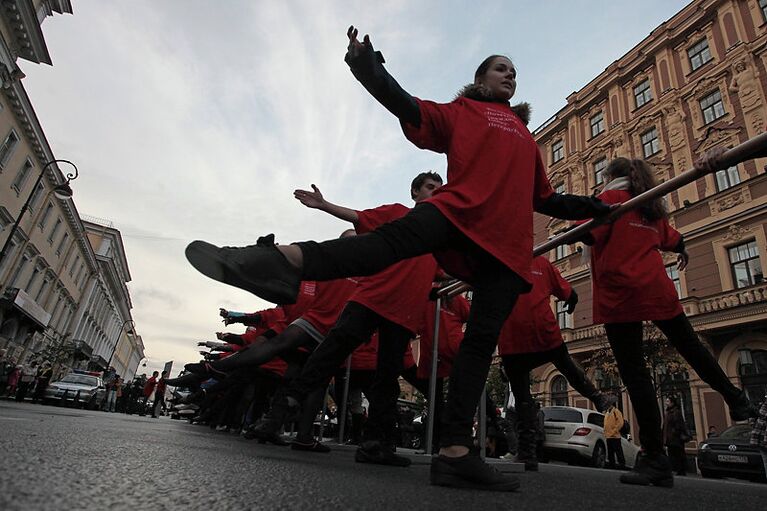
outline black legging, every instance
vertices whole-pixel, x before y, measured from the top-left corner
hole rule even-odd
[[[553,363],[576,391],[596,404],[596,399],[599,393],[595,386],[586,376],[585,372],[570,356],[566,345],[564,343],[556,348],[542,352],[507,355],[502,355],[502,360],[509,382],[516,403],[534,403],[534,399],[530,391],[530,371],[546,363]]]
[[[330,280],[343,277],[372,275],[401,260],[425,254],[450,250],[461,253],[473,273],[467,281],[474,287],[471,310],[463,341],[456,356],[450,378],[450,388],[443,420],[441,444],[445,446],[460,445],[471,447],[473,418],[487,375],[500,330],[511,311],[519,293],[529,290],[530,285],[510,269],[464,235],[434,205],[421,203],[401,219],[382,225],[374,231],[363,235],[320,242],[303,242],[298,244],[303,254],[303,279],[308,280]],[[343,357],[336,363],[336,367],[343,361]]]
[[[651,374],[645,363],[642,351],[643,333],[643,326],[641,322],[605,324],[605,328],[620,374],[629,394],[636,416],[639,429],[639,436],[642,447],[649,452],[656,453],[661,452],[663,448],[661,417],[657,402]],[[732,384],[713,356],[700,341],[686,315],[683,313],[671,319],[653,322],[701,379],[721,395],[730,406],[735,406],[742,392]]]
[[[249,345],[228,357],[212,362],[211,366],[218,371],[227,372],[245,367],[258,366],[270,361],[276,357],[285,355],[303,347],[312,350],[316,347],[317,341],[301,327],[293,325],[289,325],[282,333],[272,338],[267,338],[260,342]]]

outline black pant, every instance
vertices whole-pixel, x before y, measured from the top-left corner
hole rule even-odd
[[[346,305],[337,322],[326,338],[312,354],[300,376],[291,383],[287,394],[302,402],[314,389],[326,387],[337,369],[356,348],[369,340],[375,331],[379,330],[379,344],[376,375],[371,385],[368,397],[370,404],[368,427],[366,431],[366,438],[372,440],[392,441],[396,426],[396,401],[399,394],[399,385],[397,379],[402,369],[403,357],[408,343],[413,335],[410,331],[384,318],[361,304],[351,301]]]
[[[618,468],[625,468],[625,459],[620,438],[606,438],[607,448],[607,459],[608,467],[613,468],[615,467],[615,461],[617,456]]]
[[[383,225],[374,231],[363,235],[320,242],[299,242],[304,261],[303,276],[304,280],[328,280],[352,276],[372,275],[401,260],[425,254],[449,250],[461,252],[472,274],[467,280],[474,288],[471,311],[465,334],[454,363],[450,378],[450,389],[444,414],[441,443],[446,446],[455,445],[472,446],[473,417],[483,389],[500,330],[511,311],[519,293],[528,291],[530,286],[514,272],[465,236],[430,203],[418,205],[403,218]]]
[[[298,348],[303,347],[313,350],[318,342],[302,328],[295,325],[289,325],[281,334],[267,339],[262,342],[249,345],[228,357],[212,362],[211,365],[215,370],[227,372],[245,367],[259,366],[279,356],[283,358],[290,357],[289,353],[295,352]]]
[[[621,377],[627,388],[638,422],[640,443],[644,449],[651,453],[663,452],[661,417],[651,374],[645,363],[642,351],[643,327],[641,322],[605,324],[605,328]],[[684,312],[683,313],[669,320],[654,321],[655,325],[661,330],[668,340],[703,381],[720,393],[729,406],[734,406],[742,392],[732,384],[713,356],[700,341]]]
[[[670,445],[667,448],[669,458],[672,468],[678,475],[682,476],[686,475],[686,455],[684,446]]]
[[[600,393],[586,376],[585,372],[570,356],[566,345],[564,343],[554,349],[535,353],[525,353],[501,356],[505,371],[509,379],[509,383],[516,403],[533,403],[534,399],[530,391],[530,371],[546,363],[553,363],[576,391],[593,402]]]
[[[158,408],[161,413],[165,408],[165,404],[164,395],[161,394],[159,395],[156,393],[152,411],[152,417],[157,417],[158,413]]]

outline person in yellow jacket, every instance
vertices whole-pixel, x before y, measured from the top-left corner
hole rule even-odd
[[[625,459],[621,444],[621,430],[624,424],[624,419],[623,415],[616,405],[617,400],[613,397],[605,414],[604,425],[604,434],[607,446],[608,468],[615,469],[615,459],[617,455],[618,469],[625,470]]]

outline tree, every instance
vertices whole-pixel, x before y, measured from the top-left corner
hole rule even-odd
[[[644,340],[642,347],[644,362],[651,374],[656,395],[660,397],[664,384],[673,380],[674,376],[686,373],[687,366],[682,358],[661,333],[654,324],[646,324],[644,330]],[[606,340],[583,361],[583,365],[589,369],[593,369],[597,374],[596,379],[608,383],[600,385],[603,389],[624,390],[611,348]]]

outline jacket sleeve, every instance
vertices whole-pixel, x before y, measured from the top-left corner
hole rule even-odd
[[[405,91],[388,72],[383,65],[385,61],[382,54],[373,50],[372,46],[367,46],[365,51],[353,59],[347,55],[345,59],[355,77],[377,101],[404,123],[419,127],[421,120],[419,107],[414,97]]]
[[[557,268],[549,263],[549,268],[551,283],[552,294],[559,300],[568,300],[572,294],[573,290],[569,282],[563,278]]]
[[[610,212],[610,207],[599,199],[592,196],[581,196],[569,194],[564,194],[552,193],[546,200],[541,202],[536,208],[537,212],[553,217],[569,220],[579,220],[602,216]]]
[[[682,235],[668,223],[667,219],[661,219],[659,222],[659,230],[661,239],[660,242],[660,250],[682,253],[686,249]]]

